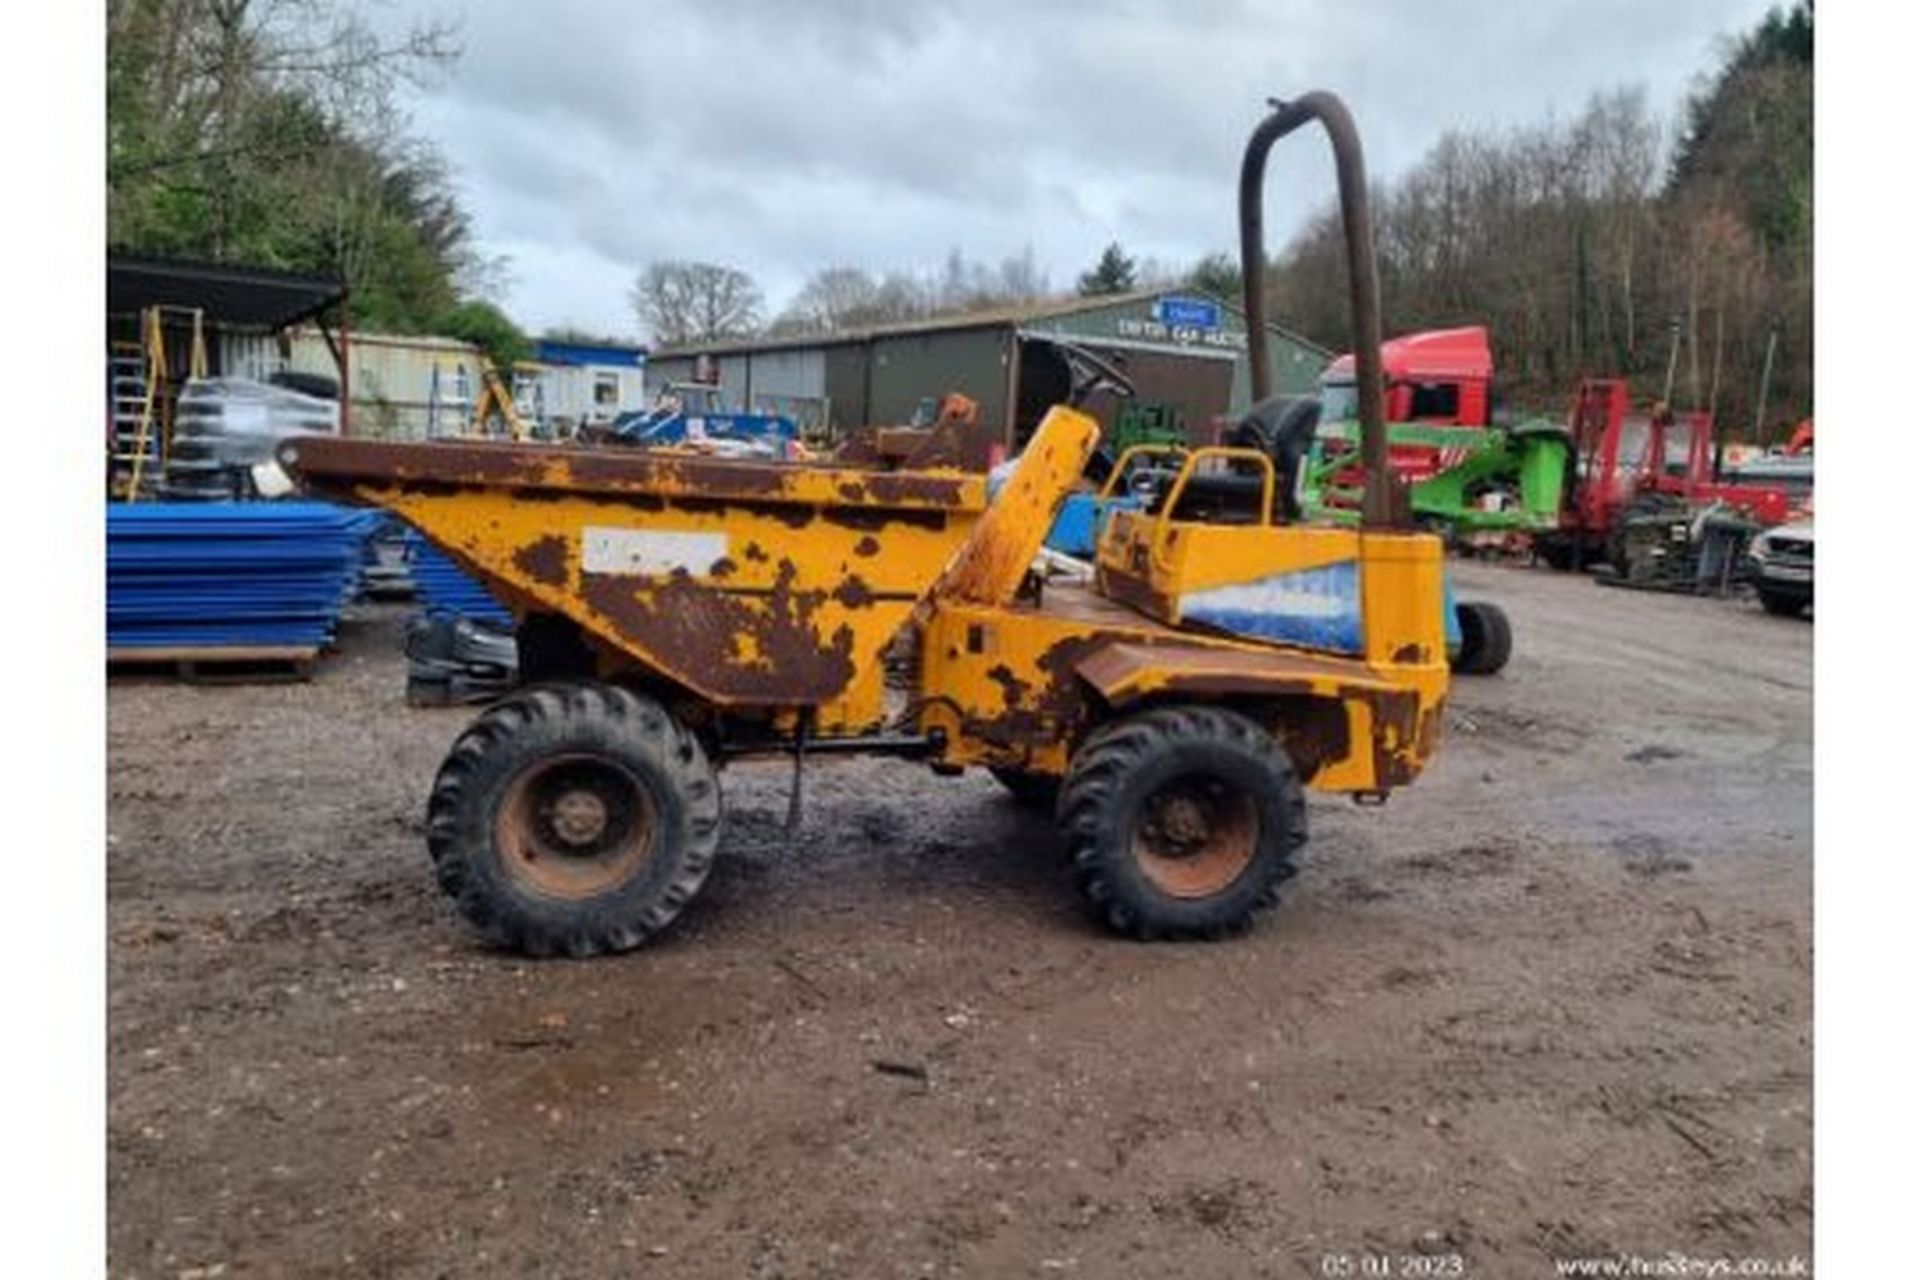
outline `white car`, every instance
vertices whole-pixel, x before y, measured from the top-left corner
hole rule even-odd
[[[1749,545],[1754,585],[1762,605],[1770,614],[1797,615],[1813,604],[1813,582],[1814,527],[1811,518],[1779,526],[1757,535]]]

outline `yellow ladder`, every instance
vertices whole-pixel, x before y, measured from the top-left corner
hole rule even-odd
[[[141,407],[131,446],[125,453],[115,453],[113,461],[127,463],[129,471],[124,500],[135,503],[140,498],[148,460],[154,452],[155,428],[159,429],[159,464],[163,470],[170,457],[171,433],[171,400],[165,393],[168,371],[163,312],[174,311],[191,317],[188,381],[206,378],[208,362],[204,328],[204,312],[198,308],[176,308],[154,305],[143,310],[141,348],[145,357],[144,382]]]

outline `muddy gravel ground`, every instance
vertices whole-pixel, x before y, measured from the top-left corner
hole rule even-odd
[[[1606,1255],[1785,1258],[1811,1250],[1812,626],[1742,604],[1629,594],[1542,571],[1465,564],[1456,581],[1513,613],[1519,653],[1503,676],[1456,684],[1444,749],[1421,781],[1380,810],[1315,797],[1305,872],[1249,936],[1220,944],[1140,945],[1107,936],[1084,913],[1047,827],[981,776],[945,780],[906,763],[847,760],[814,771],[804,831],[786,836],[783,769],[734,767],[722,857],[706,892],[663,943],[615,960],[531,962],[479,947],[434,888],[421,839],[425,793],[442,753],[472,712],[404,707],[398,609],[356,615],[312,684],[237,687],[115,682],[109,687],[109,1267],[114,1276],[1314,1276],[1376,1257],[1416,1274],[1549,1276],[1555,1258]]]

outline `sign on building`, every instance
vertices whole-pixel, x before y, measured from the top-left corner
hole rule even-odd
[[[1173,296],[1159,298],[1154,304],[1154,318],[1170,330],[1190,329],[1208,332],[1220,330],[1222,323],[1221,306],[1213,299]]]

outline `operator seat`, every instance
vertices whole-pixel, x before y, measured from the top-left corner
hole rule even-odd
[[[1229,441],[1233,445],[1257,449],[1273,460],[1276,474],[1277,498],[1286,522],[1296,522],[1301,514],[1296,494],[1300,466],[1308,454],[1320,417],[1321,403],[1318,397],[1310,395],[1276,395],[1254,405],[1232,430]]]

